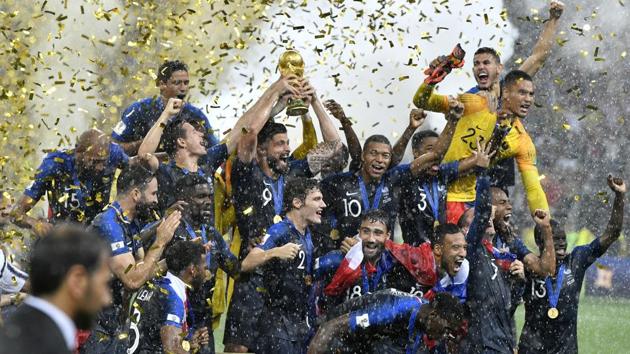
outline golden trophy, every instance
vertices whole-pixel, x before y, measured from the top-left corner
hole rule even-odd
[[[285,77],[290,75],[294,75],[301,78],[304,73],[304,61],[300,54],[294,50],[288,50],[282,54],[279,60],[278,68],[280,72],[281,76]],[[308,107],[302,99],[298,97],[299,98],[289,98],[286,112],[288,116],[302,116],[308,112]]]

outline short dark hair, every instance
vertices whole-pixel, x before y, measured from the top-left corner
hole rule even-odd
[[[488,47],[482,47],[478,49],[477,50],[474,54],[474,56],[481,54],[491,54],[499,65],[501,62],[500,58],[496,50],[492,48]]]
[[[285,185],[283,198],[284,210],[286,212],[291,211],[293,207],[292,202],[294,198],[304,201],[309,193],[314,190],[319,190],[319,184],[317,180],[310,178],[298,177],[294,177],[287,180]]]
[[[280,123],[277,123],[272,121],[268,121],[263,127],[257,136],[257,143],[260,147],[269,141],[269,140],[273,139],[274,136],[278,134],[286,134],[287,132],[286,126]]]
[[[417,150],[421,148],[420,147],[424,139],[431,137],[438,138],[439,136],[435,131],[429,130],[424,130],[414,134],[412,138],[412,145],[411,145],[413,150]]]
[[[89,274],[92,274],[106,261],[109,249],[106,243],[94,233],[81,226],[69,224],[59,224],[47,235],[36,241],[30,256],[30,277],[32,293],[34,296],[49,295],[57,291],[63,283],[68,271],[75,265],[83,266]]]
[[[444,240],[445,235],[450,234],[454,234],[461,233],[460,227],[454,224],[451,223],[441,224],[436,227],[433,233],[432,241],[432,245],[442,244]]]
[[[198,263],[200,258],[205,252],[204,246],[199,243],[191,241],[177,241],[167,248],[165,252],[165,258],[168,270],[175,275],[178,275],[183,270],[189,266]]]
[[[564,235],[566,239],[565,231],[559,222],[555,219],[551,219],[550,222],[553,238],[557,238],[559,236]],[[534,239],[540,251],[542,251],[544,247],[543,234],[542,228],[536,223],[534,230]]]
[[[508,87],[519,82],[523,80],[533,82],[532,77],[527,73],[523,71],[519,70],[512,70],[504,77],[503,82],[503,88]]]
[[[436,312],[437,316],[447,321],[449,325],[455,324],[460,325],[464,319],[465,313],[465,308],[463,304],[454,296],[449,293],[445,292],[438,292],[435,296],[431,303],[432,309]],[[455,330],[456,328],[452,328]]]
[[[175,185],[175,193],[180,196],[186,201],[190,200],[193,195],[195,187],[199,185],[209,185],[208,180],[204,177],[196,173],[189,173],[178,179]]]
[[[389,231],[389,217],[387,213],[383,210],[379,209],[374,209],[367,211],[361,218],[361,224],[365,221],[374,222],[379,222],[383,223],[386,227],[387,231]]]
[[[153,172],[139,164],[130,164],[122,170],[117,180],[117,190],[118,194],[123,194],[130,191],[134,188],[144,189],[146,185],[152,181],[155,177]]]
[[[178,115],[169,121],[164,129],[160,142],[163,150],[172,157],[177,150],[177,140],[185,137],[185,131],[183,128],[184,123],[189,123],[197,130],[202,128],[205,132],[204,122],[200,122],[193,114],[190,110],[183,108]]]
[[[391,144],[387,137],[386,136],[377,134],[378,135],[373,135],[367,138],[363,146],[363,151],[367,151],[367,146],[371,143],[382,143],[388,145],[391,149]]]
[[[184,71],[188,72],[188,68],[186,64],[181,61],[177,60],[171,61],[165,61],[158,69],[156,81],[156,87],[162,82],[167,82],[171,77],[174,72],[179,71]]]

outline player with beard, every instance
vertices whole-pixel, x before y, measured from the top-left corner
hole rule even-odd
[[[451,101],[451,109],[447,115],[447,123],[434,150],[417,158],[409,164],[401,165],[388,171],[392,156],[392,148],[387,138],[381,135],[370,136],[365,142],[362,154],[362,166],[359,171],[343,173],[332,176],[322,181],[322,191],[328,207],[326,212],[327,228],[320,228],[318,234],[329,235],[338,242],[345,238],[353,237],[359,228],[362,215],[371,210],[377,209],[386,210],[389,216],[387,225],[389,230],[393,230],[399,207],[399,195],[396,191],[406,176],[417,176],[439,160],[450,143],[456,123],[461,115],[463,107],[456,101]]]
[[[112,138],[120,144],[129,155],[136,155],[143,140],[154,124],[169,107],[170,99],[176,99],[180,102],[178,108],[187,113],[203,127],[204,134],[210,146],[216,145],[218,141],[206,116],[200,109],[187,102],[183,102],[188,93],[190,81],[187,65],[179,60],[173,61],[165,61],[158,69],[156,81],[156,85],[159,89],[160,95],[156,97],[148,97],[133,103],[123,111],[120,122],[113,128]]]
[[[108,283],[111,277],[107,264],[109,251],[107,245],[94,234],[74,226],[60,225],[55,228],[36,243],[31,251],[30,266],[30,276],[31,294],[0,329],[0,354],[29,353],[56,354],[74,352],[76,345],[76,329],[87,330],[92,326],[97,313],[111,302],[111,294]]]
[[[503,252],[494,247],[492,243],[496,232],[492,221],[494,210],[491,203],[490,190],[490,180],[485,171],[489,163],[487,159],[483,167],[478,167],[477,190],[475,207],[466,211],[462,216],[458,226],[466,233],[466,239],[468,243],[467,256],[470,266],[467,290],[467,305],[470,310],[470,317],[468,337],[468,348],[464,351],[472,353],[481,353],[492,352],[513,354],[515,346],[514,332],[512,294],[510,276],[522,275],[522,264],[516,263],[516,256],[508,252]],[[537,210],[534,215],[535,222],[540,225],[549,225],[549,216],[547,212],[542,210]],[[544,234],[547,242],[552,238],[550,230]],[[476,142],[483,146],[483,142]]]
[[[115,201],[100,214],[95,217],[91,227],[100,237],[108,242],[111,248],[112,256],[109,263],[115,277],[112,281],[113,297],[113,304],[99,314],[96,327],[82,350],[85,353],[120,353],[126,350],[126,336],[118,336],[128,331],[124,325],[126,318],[125,306],[127,294],[124,290],[135,291],[144,285],[146,281],[154,277],[159,268],[158,262],[166,245],[170,242],[181,218],[181,212],[175,211],[164,219],[157,228],[155,243],[145,252],[136,236],[141,230],[136,220],[146,217],[157,204],[157,182],[153,173],[139,165],[132,165],[122,171],[117,180],[118,194]]]
[[[324,290],[326,297],[326,307],[330,308],[345,301],[382,289],[392,288],[422,297],[425,292],[433,287],[437,279],[433,254],[430,243],[426,243],[416,247],[405,244],[396,244],[392,241],[389,228],[389,214],[382,210],[376,209],[369,211],[362,216],[358,237],[360,241],[352,246]]]
[[[301,353],[305,350],[311,326],[309,320],[314,318],[311,309],[311,296],[313,282],[316,277],[316,265],[321,263],[315,258],[313,241],[310,226],[321,222],[321,213],[326,206],[316,180],[303,178],[293,178],[287,182],[284,198],[285,218],[269,228],[260,245],[252,249],[242,263],[242,271],[249,272],[261,266],[264,270],[264,282],[267,292],[262,316],[265,320],[259,351],[263,353]]]
[[[180,354],[192,352],[199,352],[200,348],[209,343],[209,331],[212,330],[192,314],[189,306],[190,300],[190,292],[200,289],[205,279],[206,265],[206,256],[204,247],[199,243],[188,241],[177,242],[166,250],[165,257],[167,268],[166,275],[153,280],[144,286],[136,293],[132,302],[131,325],[132,338],[127,353],[132,354],[167,353]]]
[[[240,140],[237,151],[238,157],[232,167],[231,175],[236,218],[241,240],[240,259],[244,259],[251,247],[256,245],[268,228],[282,220],[285,180],[286,176],[312,176],[306,160],[289,160],[290,150],[286,127],[279,123],[267,122],[260,131],[250,129]],[[227,317],[224,343],[228,352],[246,352],[250,349],[255,349],[259,334],[256,319],[260,317],[264,301],[261,293],[264,289],[260,269],[246,276],[241,276],[236,282]],[[318,119],[324,142],[334,143],[339,141],[337,130],[325,111],[324,106],[307,80],[288,76],[286,85],[266,92],[263,98],[270,101],[269,109],[285,95],[301,96],[312,106]],[[264,116],[269,116],[269,111],[265,110]]]
[[[208,303],[213,297],[216,273],[219,268],[231,277],[236,278],[240,270],[240,265],[237,257],[231,253],[225,241],[213,225],[214,213],[211,186],[204,177],[196,174],[188,174],[179,179],[174,189],[182,201],[186,203],[182,216],[182,221],[176,230],[173,239],[167,248],[167,250],[175,243],[186,240],[199,242],[205,245],[207,251],[206,260],[206,265],[209,272],[209,279],[189,293],[191,307],[196,323],[211,329],[213,320],[213,308]],[[209,331],[209,337],[208,344],[200,347],[199,353],[214,354],[214,340],[212,331]]]
[[[429,168],[424,170],[417,176],[407,176],[401,184],[400,212],[399,217],[404,242],[415,246],[432,239],[435,226],[446,223],[446,197],[447,185],[461,175],[468,173],[479,163],[489,156],[493,157],[494,153],[489,153],[490,145],[482,152],[475,150],[472,156],[464,160],[443,164],[436,162]],[[439,142],[438,134],[432,131],[427,130],[416,133],[412,140],[412,151],[415,159],[432,151]]]
[[[579,298],[586,270],[618,239],[622,231],[625,193],[627,189],[623,179],[613,177],[609,174],[607,181],[611,191],[615,194],[611,215],[606,228],[602,236],[595,239],[590,244],[574,248],[568,255],[566,251],[567,246],[566,235],[561,225],[552,219],[550,227],[553,234],[553,245],[556,258],[556,266],[553,276],[541,277],[530,272],[527,273],[527,284],[525,296],[525,322],[520,339],[518,353],[578,353],[577,321]],[[543,228],[537,227],[535,231],[535,239],[538,246],[542,251],[547,251],[548,244],[542,241]]]
[[[116,168],[122,168],[128,164],[129,159],[119,145],[111,142],[109,137],[97,129],[90,129],[80,135],[74,149],[52,151],[46,155],[38,169],[33,182],[19,199],[11,213],[13,220],[18,226],[32,229],[36,235],[40,236],[51,230],[53,224],[59,221],[70,221],[84,223],[88,223],[107,205]],[[49,206],[48,220],[34,218],[27,214],[46,193]]]
[[[163,149],[169,156],[171,161],[160,165],[157,172],[159,205],[161,211],[165,210],[178,200],[174,187],[178,179],[190,173],[194,173],[206,178],[212,188],[214,172],[235,150],[241,137],[244,128],[255,130],[260,130],[267,120],[272,102],[267,92],[237,121],[235,125],[226,136],[223,143],[208,148],[204,128],[190,111],[182,110],[182,101],[176,98],[169,99],[167,106],[144,139],[138,150],[140,154],[151,153],[157,150],[161,140]],[[287,79],[280,79],[266,91],[280,90],[283,86],[285,90],[289,85]],[[214,224],[214,216],[211,223]]]
[[[506,133],[518,137],[522,135],[519,131],[495,128],[497,121],[497,108],[503,106],[504,82],[499,80],[503,67],[495,50],[490,48],[481,48],[475,53],[473,72],[478,86],[459,96],[459,100],[464,103],[465,109],[464,115],[457,127],[452,144],[444,157],[445,162],[461,160],[471,155],[477,139],[487,142],[493,135],[497,135],[494,139],[496,144],[500,144],[500,137]],[[550,7],[550,17],[530,57],[518,68],[532,77],[539,69],[548,55],[553,43],[553,39],[564,5],[553,0]],[[530,171],[528,159],[513,152],[502,156],[497,156],[497,162],[502,165],[494,178],[503,187],[513,185],[513,181],[504,181],[507,177],[503,171],[513,171],[512,163],[501,163],[515,155],[526,187],[531,213],[536,209],[549,209],[538,181],[522,175],[524,168]],[[449,222],[456,223],[463,212],[475,199],[474,194],[475,184],[473,175],[458,180],[449,187],[448,198],[447,218]],[[443,112],[447,110],[449,97],[433,93],[433,86],[445,76],[441,76],[437,82],[430,77],[419,88],[413,100],[416,106],[430,111]],[[444,60],[439,58],[431,66],[430,71],[439,72],[443,68]]]
[[[308,350],[309,354],[334,352],[331,348],[340,349],[336,346],[352,344],[352,352],[369,353],[418,353],[423,337],[432,340],[437,340],[454,337],[455,330],[463,325],[464,307],[455,297],[447,293],[438,293],[430,303],[414,295],[391,289],[376,292],[348,302],[334,310],[328,318],[332,318],[321,325],[317,333],[311,342]],[[397,342],[398,347],[384,347],[370,343],[379,338],[387,338]]]

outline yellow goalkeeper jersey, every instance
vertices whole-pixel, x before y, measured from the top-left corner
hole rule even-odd
[[[481,141],[488,141],[492,136],[497,120],[496,114],[489,111],[486,98],[480,95],[469,93],[459,95],[459,99],[464,105],[464,112],[458,123],[450,145],[444,157],[443,162],[449,162],[461,160],[471,156],[477,145],[477,137]],[[527,196],[528,204],[531,212],[537,209],[549,210],[546,196],[541,185],[536,163],[536,150],[531,138],[527,133],[521,121],[517,119],[512,122],[511,127],[500,148],[495,161],[515,157]],[[473,202],[475,198],[476,174],[467,174],[448,184],[447,201],[460,202]],[[417,107],[430,111],[445,113],[448,109],[448,96],[433,93],[433,87],[423,83],[414,97],[414,103]]]

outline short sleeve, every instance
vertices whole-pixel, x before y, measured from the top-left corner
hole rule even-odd
[[[109,158],[110,166],[114,167],[123,168],[127,166],[129,162],[129,157],[124,151],[121,146],[115,143],[110,143],[110,156]]]
[[[125,235],[124,231],[120,225],[112,220],[108,220],[104,214],[103,218],[97,223],[93,225],[93,226],[100,237],[106,241],[110,246],[112,254],[112,257],[132,252],[127,246],[125,242]]]
[[[217,144],[210,147],[207,152],[206,159],[207,166],[213,171],[219,168],[228,158],[228,150],[226,144]]]
[[[121,120],[114,128],[112,132],[112,136],[116,141],[123,142],[129,142],[134,140],[134,135],[135,125],[142,110],[140,102],[135,102],[128,107],[124,110],[121,116]]]
[[[400,183],[406,177],[410,174],[411,174],[410,164],[403,164],[395,167],[387,172],[385,177],[389,178],[391,184],[395,185]]]
[[[455,161],[446,163],[439,165],[439,177],[442,182],[447,185],[458,178],[459,161]]]
[[[179,328],[183,328],[186,318],[185,307],[183,303],[179,298],[176,293],[172,288],[168,287],[166,290],[169,292],[166,298],[166,303],[164,314],[165,316],[163,324],[165,326],[173,326]]]
[[[54,174],[58,171],[59,167],[63,165],[64,161],[59,157],[54,154],[49,154],[43,160],[39,167],[32,183],[25,190],[24,194],[37,201],[43,196],[47,189],[50,181],[54,176]]]
[[[293,177],[301,177],[312,178],[313,176],[308,163],[306,159],[300,160],[294,160],[290,161],[289,166],[289,174]]]
[[[584,246],[579,246],[575,248],[572,252],[573,256],[573,261],[576,266],[578,270],[584,271],[597,260],[597,258],[601,257],[605,251],[601,246],[600,240],[601,239],[597,238],[589,244]]]
[[[258,247],[265,251],[281,246],[287,243],[286,237],[287,233],[287,227],[284,223],[280,223],[272,226],[265,235],[262,242]]]
[[[515,238],[511,245],[510,244],[510,249],[512,253],[516,254],[518,260],[522,262],[526,256],[533,252],[531,252],[520,238]]]

